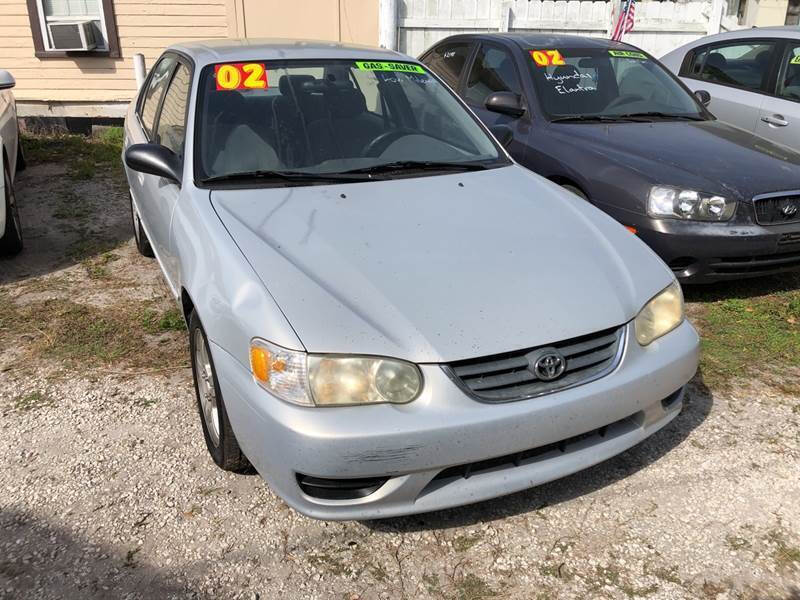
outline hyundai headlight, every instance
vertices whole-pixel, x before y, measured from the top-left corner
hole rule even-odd
[[[647,211],[650,216],[660,218],[673,218],[704,221],[728,221],[736,211],[736,201],[716,195],[705,194],[697,191],[666,186],[653,186],[650,190],[647,206]]]
[[[307,406],[324,406],[386,403],[401,404],[410,402],[419,396],[423,383],[420,371],[415,364],[390,358],[334,355],[310,355],[303,352],[288,350],[260,339],[253,339],[250,346],[251,371],[256,382],[272,394],[285,401]]]
[[[640,345],[645,346],[673,330],[681,324],[685,318],[683,293],[677,280],[670,285],[649,301],[642,309],[634,320],[636,338]]]

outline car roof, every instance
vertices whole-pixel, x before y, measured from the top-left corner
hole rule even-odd
[[[631,45],[602,38],[573,35],[560,35],[549,33],[525,32],[512,32],[508,33],[476,33],[454,35],[453,38],[462,38],[490,40],[506,40],[514,43],[524,49],[549,47],[574,48],[633,48]]]
[[[800,38],[800,26],[770,26],[768,27],[755,27],[744,29],[729,31],[700,38],[687,45],[693,47],[699,46],[719,40],[738,39],[773,38]]]
[[[284,39],[213,39],[175,44],[166,49],[180,52],[188,56],[200,67],[206,64],[252,60],[333,59],[356,59],[386,61],[408,61],[417,62],[415,59],[394,51],[362,45],[318,40]]]

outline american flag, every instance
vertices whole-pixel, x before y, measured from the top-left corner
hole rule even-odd
[[[635,0],[623,0],[622,9],[613,31],[611,38],[612,41],[621,41],[624,34],[631,32],[634,28],[635,8]]]

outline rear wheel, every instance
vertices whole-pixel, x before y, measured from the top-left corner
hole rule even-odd
[[[204,329],[196,312],[192,311],[189,320],[190,348],[197,403],[207,448],[214,462],[222,469],[235,472],[242,472],[251,470],[250,463],[241,450],[229,422]]]
[[[132,225],[135,243],[138,251],[141,255],[150,258],[154,257],[154,253],[146,234],[142,226],[141,221],[133,201],[132,195],[129,194]]]
[[[22,230],[16,198],[8,167],[4,162],[3,167],[3,173],[5,188],[5,227],[0,238],[0,255],[4,255],[8,256],[17,254],[23,249]]]

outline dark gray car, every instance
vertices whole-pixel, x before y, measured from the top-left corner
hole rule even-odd
[[[507,125],[513,137],[508,146],[513,157],[521,164],[581,195],[635,232],[659,254],[681,280],[697,283],[767,274],[800,268],[800,154],[748,132],[717,120],[703,107],[709,96],[703,92],[692,93],[654,58],[631,45],[591,38],[534,34],[478,34],[449,37],[424,53],[420,59],[456,90],[487,125]]]

